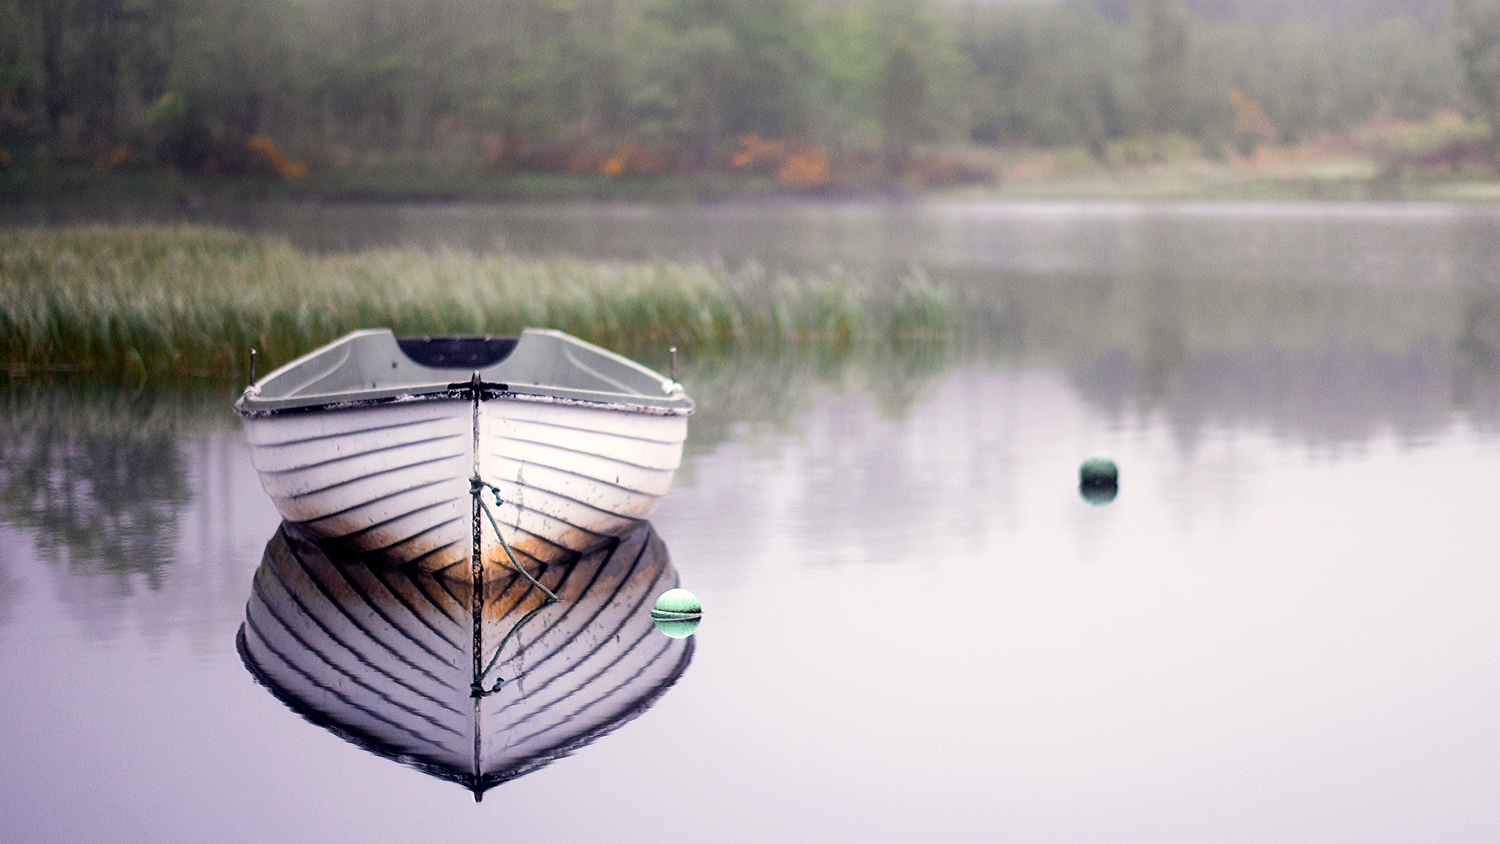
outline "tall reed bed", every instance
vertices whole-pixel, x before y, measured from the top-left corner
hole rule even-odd
[[[793,276],[753,266],[733,271],[715,263],[613,262],[384,248],[330,256],[301,253],[283,240],[196,227],[92,228],[0,232],[0,362],[14,370],[73,369],[140,375],[243,375],[249,347],[260,348],[268,365],[279,364],[356,328],[387,326],[399,333],[514,333],[527,326],[553,327],[625,352],[673,344],[688,349],[727,350],[746,346],[835,348],[947,341],[958,331],[958,310],[946,294],[916,272],[890,284],[845,271]]]

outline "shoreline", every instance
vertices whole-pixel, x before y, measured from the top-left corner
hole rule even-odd
[[[209,205],[281,202],[305,204],[560,204],[590,202],[660,205],[690,205],[729,202],[813,202],[852,203],[944,201],[1174,201],[1445,202],[1469,204],[1500,203],[1500,179],[1470,170],[1388,170],[1367,156],[1268,156],[1263,160],[1191,158],[1133,165],[1078,164],[1076,156],[1045,150],[1007,154],[998,182],[939,186],[902,184],[789,189],[761,175],[717,172],[649,177],[527,173],[500,175],[480,173],[465,162],[428,162],[318,170],[301,179],[288,180],[254,176],[190,175],[153,169],[13,168],[0,171],[0,207],[174,205],[190,212]]]

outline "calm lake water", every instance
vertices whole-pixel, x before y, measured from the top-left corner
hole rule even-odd
[[[699,403],[683,470],[651,520],[680,577],[707,608],[685,672],[647,711],[567,757],[473,799],[464,789],[363,749],[292,712],[249,674],[234,644],[278,518],[254,474],[225,389],[159,396],[14,378],[0,395],[0,839],[26,841],[696,841],[1383,842],[1492,840],[1500,811],[1500,553],[1493,492],[1500,469],[1500,209],[1431,206],[1003,204],[733,205],[675,209],[611,206],[272,207],[203,212],[217,222],[284,234],[310,249],[391,244],[630,257],[715,258],[805,269],[836,262],[886,274],[914,266],[1001,314],[968,348],[939,356],[685,360],[682,379]],[[1119,497],[1093,507],[1077,491],[1078,462],[1101,451],[1121,466]],[[7,223],[70,220],[59,210],[11,209]]]

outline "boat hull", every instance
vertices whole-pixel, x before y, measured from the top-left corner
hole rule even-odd
[[[331,551],[371,562],[469,579],[476,560],[489,578],[510,568],[501,538],[523,565],[549,563],[588,552],[639,524],[671,486],[686,435],[687,414],[514,394],[472,394],[245,417],[245,433],[264,489],[285,520],[301,535],[328,544]],[[470,479],[477,477],[483,482],[478,496]]]

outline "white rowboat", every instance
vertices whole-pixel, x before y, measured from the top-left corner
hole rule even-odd
[[[356,555],[366,560],[469,579],[471,567],[491,578],[510,568],[501,537],[522,564],[550,562],[588,552],[643,520],[670,486],[680,460],[692,403],[679,384],[623,357],[555,330],[527,329],[517,337],[473,336],[396,337],[387,329],[356,331],[265,376],[247,388],[236,404],[262,485],[286,521],[302,534],[326,544],[331,552]]]

